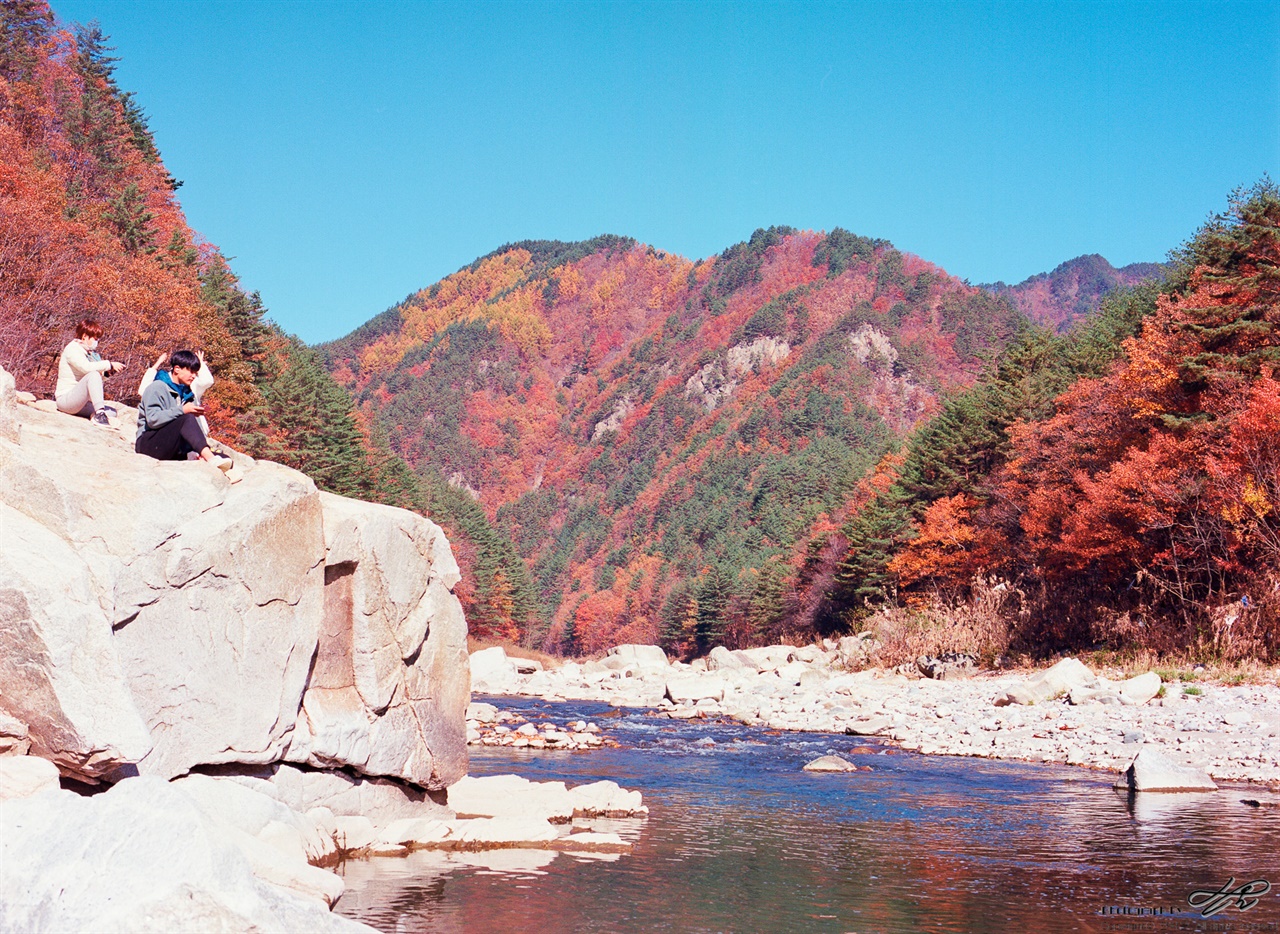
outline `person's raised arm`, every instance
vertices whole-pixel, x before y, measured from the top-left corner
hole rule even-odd
[[[152,366],[147,369],[144,373],[138,388],[139,397],[156,377],[158,371],[168,359],[168,353],[161,353],[156,359]]]
[[[202,398],[204,394],[214,384],[214,377],[206,362],[204,351],[195,351],[200,362],[200,367],[190,387],[198,404],[202,404]]]

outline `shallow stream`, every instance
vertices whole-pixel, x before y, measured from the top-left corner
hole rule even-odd
[[[1151,794],[1132,797],[1110,789],[1114,776],[1074,768],[915,754],[872,740],[826,734],[772,732],[725,722],[675,721],[592,703],[550,703],[530,698],[500,698],[494,701],[535,721],[594,720],[622,746],[581,753],[472,747],[471,774],[517,773],[533,780],[563,780],[572,785],[608,778],[644,793],[648,819],[596,822],[634,842],[632,853],[608,857],[520,850],[465,854],[418,852],[407,857],[349,861],[342,868],[348,888],[335,910],[388,932],[804,932],[1280,931],[1280,810],[1247,806],[1248,788],[1226,788],[1208,795]],[[1206,918],[1187,902],[1194,891],[1219,891],[1230,879],[1234,888],[1260,880],[1272,885],[1248,911],[1249,895],[1216,899],[1228,906]],[[871,770],[848,773],[804,773],[802,764],[831,751]]]

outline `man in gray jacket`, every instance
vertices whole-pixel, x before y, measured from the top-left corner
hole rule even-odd
[[[195,401],[191,386],[200,369],[200,359],[190,350],[178,350],[169,359],[169,371],[160,371],[143,392],[138,415],[138,431],[135,443],[136,452],[161,460],[201,459],[227,471],[232,465],[232,460],[211,450],[199,420],[206,410]]]

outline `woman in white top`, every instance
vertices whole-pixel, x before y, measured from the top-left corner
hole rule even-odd
[[[76,337],[63,349],[59,361],[57,382],[55,388],[55,402],[58,410],[67,414],[90,418],[95,424],[108,425],[108,412],[104,400],[103,377],[122,370],[125,364],[102,359],[97,352],[98,343],[104,329],[93,319],[80,321],[75,330]]]

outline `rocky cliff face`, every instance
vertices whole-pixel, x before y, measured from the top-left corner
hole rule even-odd
[[[0,713],[19,720],[32,753],[55,762],[64,777],[95,783],[139,773],[171,778],[206,767],[260,767],[280,763],[397,779],[430,791],[443,789],[466,773],[465,711],[469,690],[465,622],[453,589],[459,574],[447,541],[434,523],[409,512],[320,493],[305,475],[278,465],[241,457],[230,477],[202,463],[161,463],[133,454],[130,411],[117,432],[15,401],[11,380],[0,370]]]

